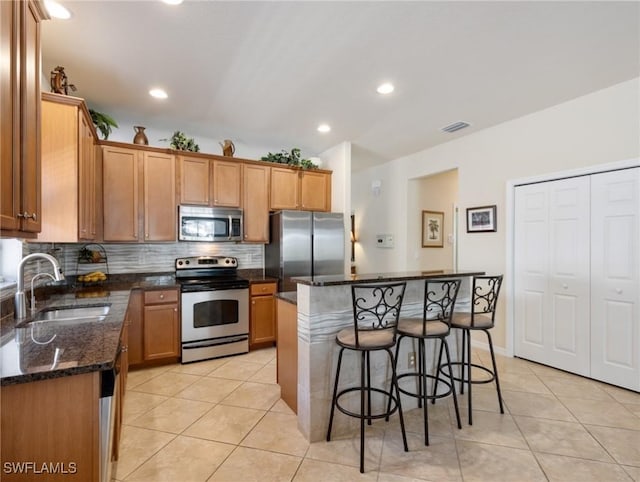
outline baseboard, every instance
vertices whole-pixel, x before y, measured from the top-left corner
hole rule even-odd
[[[488,352],[490,351],[488,343],[475,340],[472,339],[472,347],[482,349]],[[494,352],[495,354],[507,357],[511,357],[507,352],[506,348],[494,346]]]

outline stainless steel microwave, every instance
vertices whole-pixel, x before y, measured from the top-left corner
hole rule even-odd
[[[242,210],[238,209],[219,208],[188,206],[181,206],[179,208],[179,224],[178,228],[180,241],[241,241],[243,237],[243,221]]]

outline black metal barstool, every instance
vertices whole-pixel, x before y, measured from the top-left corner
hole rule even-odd
[[[460,382],[460,393],[464,394],[464,386],[466,382],[468,389],[468,411],[469,425],[472,425],[472,385],[491,383],[495,380],[499,405],[500,413],[504,413],[498,374],[492,340],[489,330],[495,326],[495,314],[498,297],[504,275],[496,276],[474,276],[472,285],[471,302],[471,312],[455,312],[452,318],[451,327],[462,330],[462,361],[442,364],[442,348],[440,352],[438,362],[439,372],[453,380]],[[481,365],[471,363],[471,332],[475,330],[482,330],[487,336],[492,362],[492,370]],[[481,370],[489,375],[490,377],[476,380],[472,380],[472,367]],[[451,365],[459,367],[459,377],[452,377],[451,370]],[[449,365],[449,375],[445,373],[444,368]]]
[[[450,354],[446,339],[450,332],[452,317],[461,279],[435,279],[433,280],[425,280],[423,310],[423,318],[401,318],[398,323],[398,340],[396,346],[396,364],[402,339],[409,338],[417,340],[418,350],[417,372],[406,373],[398,375],[398,379],[410,377],[417,378],[418,393],[399,388],[402,393],[418,399],[418,406],[424,409],[424,435],[425,445],[429,445],[428,424],[428,402],[430,398],[434,404],[436,399],[445,397],[452,394],[454,403],[458,427],[460,430],[461,426],[456,391],[451,380],[453,376],[450,365]],[[449,381],[439,379],[439,371],[436,365],[435,376],[427,373],[426,341],[430,339],[440,340],[440,350],[444,350],[449,367]],[[437,394],[437,386],[438,380],[448,386],[448,390]],[[435,380],[432,395],[428,394],[428,379]]]
[[[330,442],[335,407],[346,415],[360,419],[360,472],[364,474],[364,457],[365,419],[370,426],[372,419],[387,418],[398,411],[405,452],[408,448],[394,358],[391,349],[396,342],[398,320],[406,286],[406,282],[401,283],[352,285],[353,327],[341,330],[337,335],[336,342],[340,347],[333,392],[332,403],[326,440]],[[345,349],[361,352],[360,386],[350,387],[338,392],[338,387],[343,354]],[[371,386],[370,352],[383,350],[389,355],[392,372],[391,386],[388,390]],[[353,412],[340,405],[339,398],[354,391],[360,391],[360,412]],[[385,413],[372,414],[371,392],[381,393],[390,399]],[[367,401],[365,410],[365,393]]]

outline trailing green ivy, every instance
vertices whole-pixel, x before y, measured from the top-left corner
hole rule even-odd
[[[280,153],[273,153],[269,152],[267,155],[262,157],[261,160],[295,167],[299,167],[303,169],[316,169],[319,167],[309,159],[301,158],[301,150],[298,148],[293,148],[290,152],[283,149]]]
[[[96,128],[102,135],[104,140],[108,139],[109,135],[112,131],[112,127],[118,128],[118,125],[114,119],[110,116],[106,114],[98,112],[92,109],[88,109],[93,123]]]
[[[180,131],[175,131],[170,139],[160,139],[160,141],[170,141],[170,147],[176,150],[196,152],[199,152],[200,149],[198,144],[196,144],[194,138],[187,138],[185,134]]]

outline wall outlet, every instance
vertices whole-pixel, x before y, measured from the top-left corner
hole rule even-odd
[[[394,239],[392,234],[377,234],[376,237],[376,246],[380,248],[393,248],[394,246]]]
[[[408,355],[408,367],[410,368],[415,367],[416,361],[415,356],[415,352],[409,352]]]

